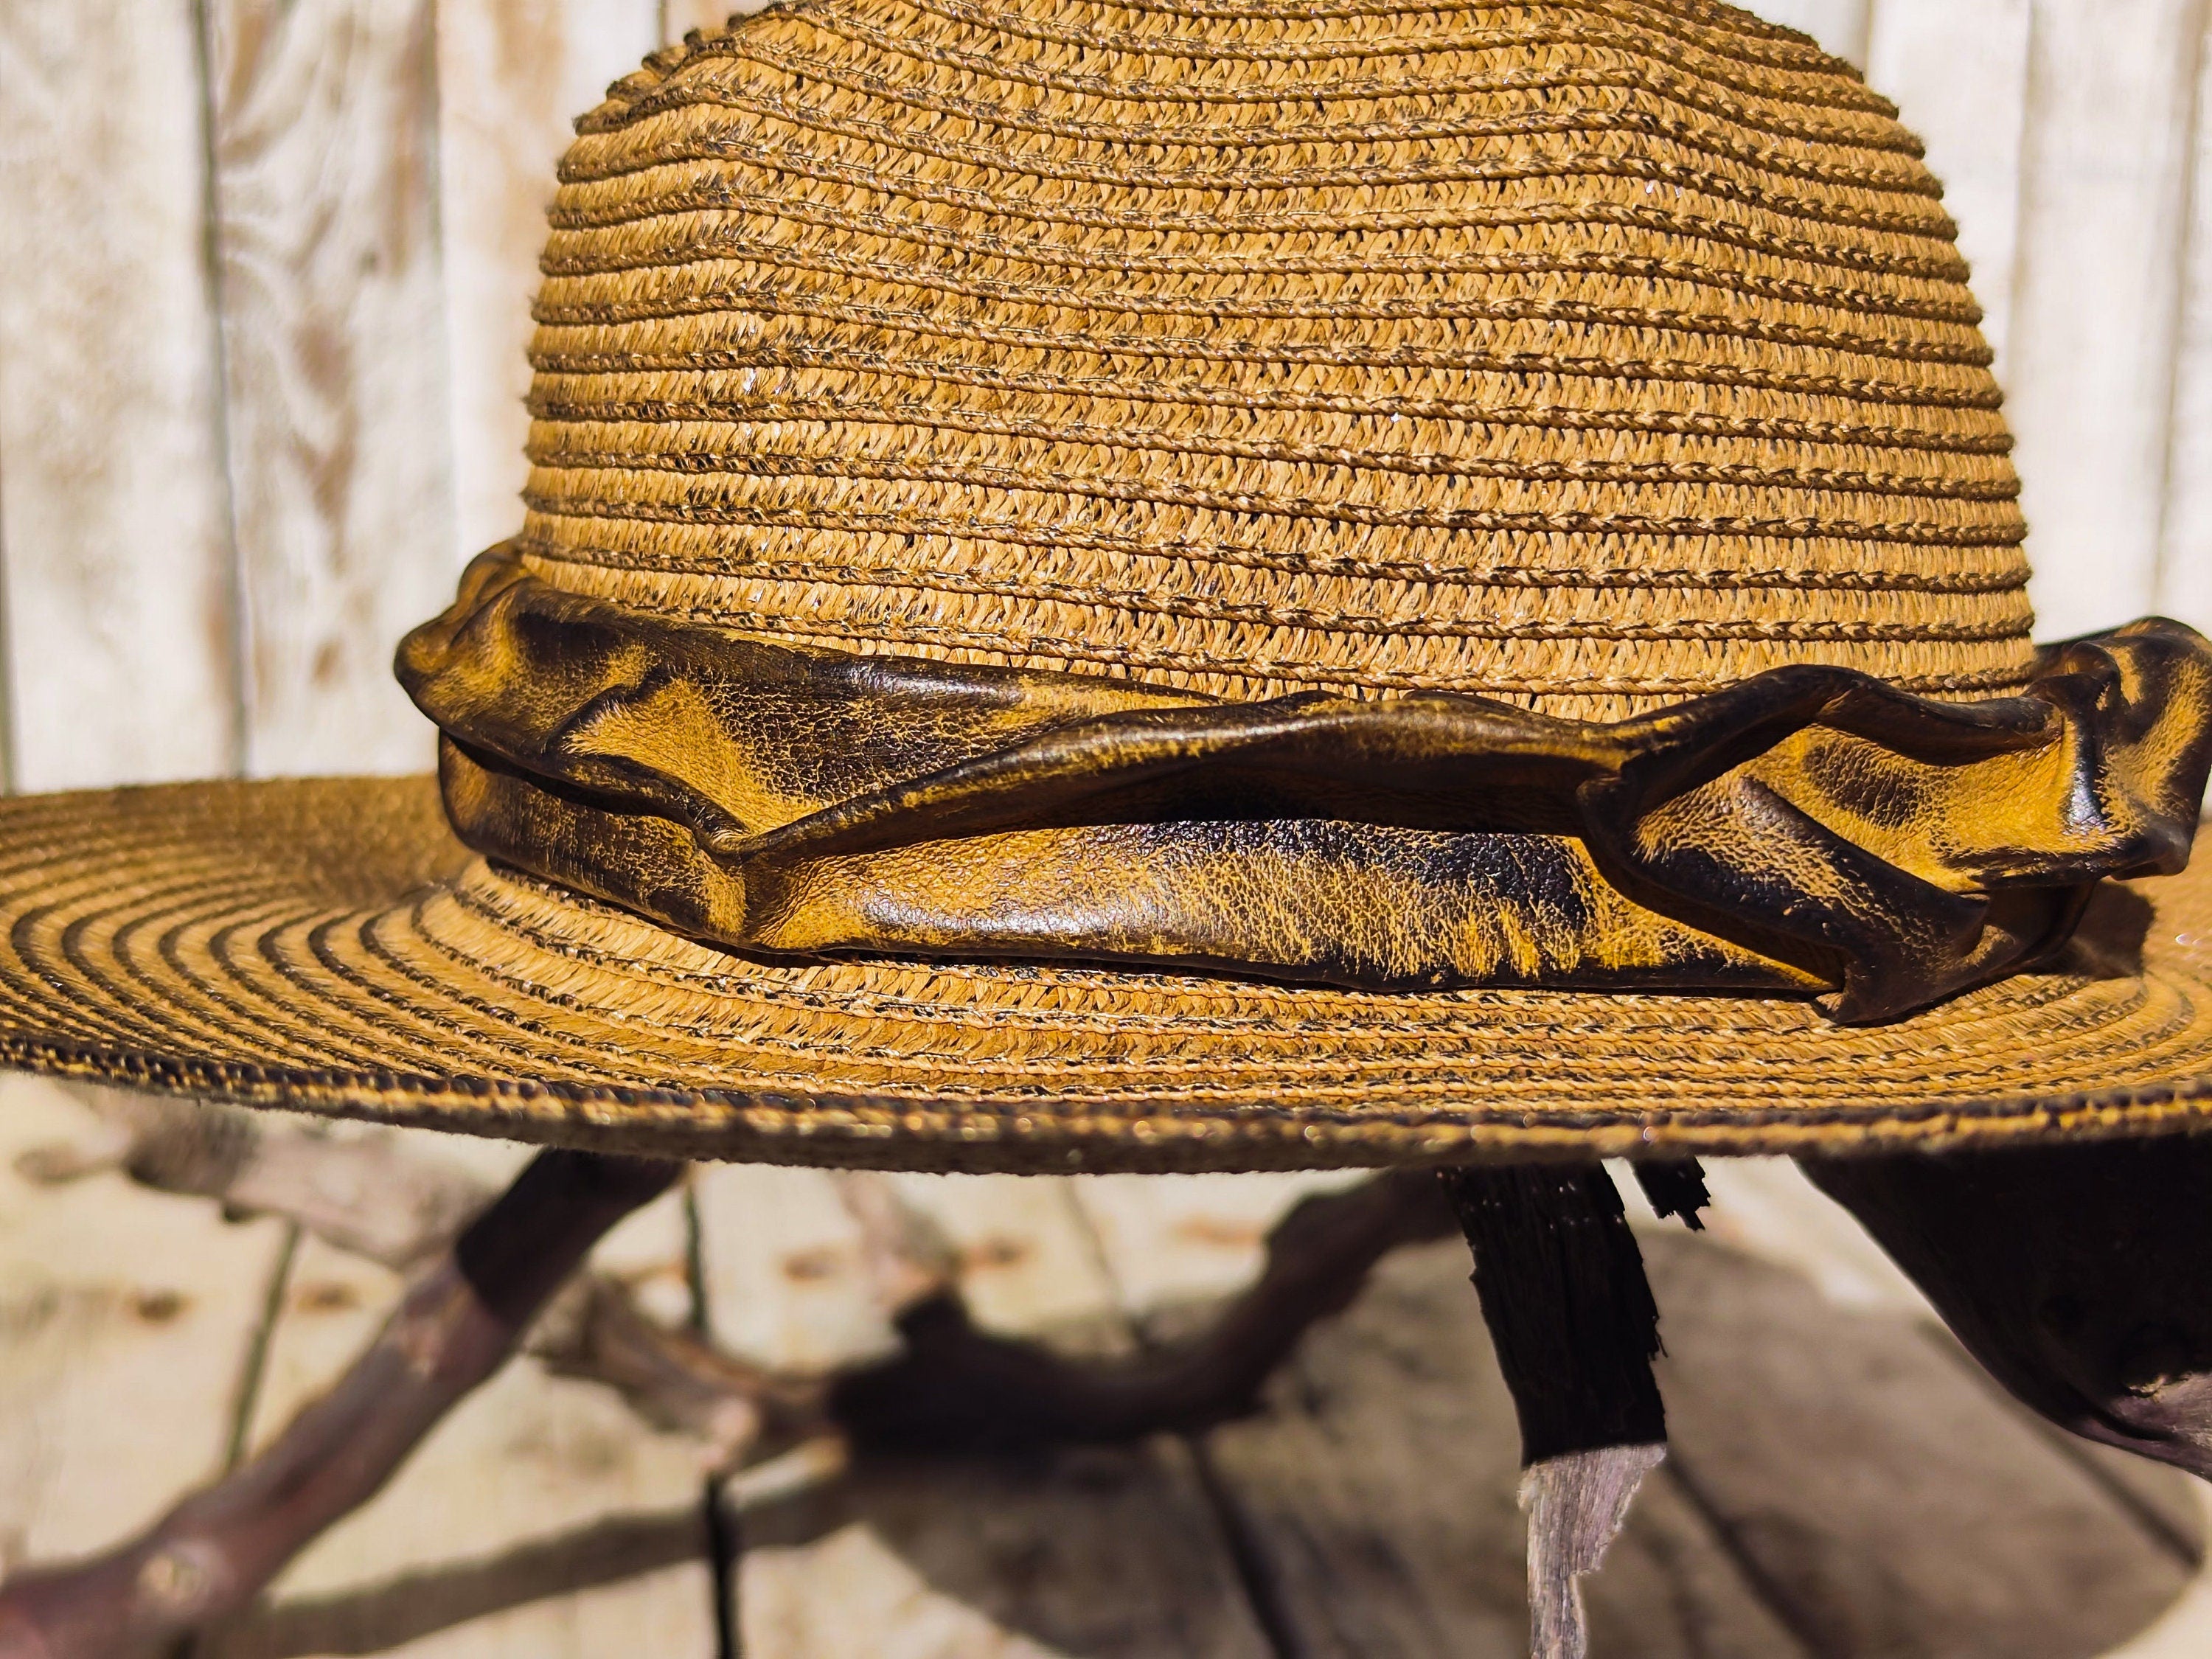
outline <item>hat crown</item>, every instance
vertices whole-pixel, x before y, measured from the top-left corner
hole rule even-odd
[[[2031,622],[2010,447],[1951,227],[1916,143],[1856,73],[1796,36],[1707,0],[1585,0],[1399,9],[1385,0],[1164,7],[1056,0],[806,0],[658,55],[586,118],[563,164],[538,310],[525,556],[546,580],[647,609],[848,649],[1117,673],[1237,698],[1312,689],[1484,690],[1577,718],[1617,718],[1789,662],[1842,663],[1933,694],[1984,696],[2026,682]]]

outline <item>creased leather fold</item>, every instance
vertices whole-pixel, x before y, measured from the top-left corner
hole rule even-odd
[[[485,854],[738,949],[1078,958],[1207,968],[1377,989],[1486,985],[1813,993],[1839,1021],[1887,1019],[2046,957],[2063,944],[2097,880],[2179,871],[2187,860],[2212,751],[2212,646],[2187,627],[2156,618],[2043,650],[2021,696],[1968,702],[1931,701],[1840,667],[1784,666],[1644,717],[1607,725],[1564,720],[1477,696],[1437,692],[1372,700],[1318,693],[1238,705],[1127,680],[835,652],[628,609],[550,586],[503,547],[472,564],[453,607],[402,643],[398,677],[441,732],[447,810],[462,840]]]

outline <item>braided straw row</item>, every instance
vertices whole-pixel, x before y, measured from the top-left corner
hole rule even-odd
[[[1526,4],[1101,4],[1058,0],[803,0],[658,55],[586,118],[564,164],[538,309],[526,551],[545,578],[634,605],[847,647],[1128,674],[1237,698],[1305,690],[1479,689],[1579,718],[1613,719],[1788,661],[1840,662],[1926,692],[1983,696],[2022,683],[2029,626],[2017,491],[1988,356],[1937,190],[1887,102],[1804,40],[1705,0],[1531,0]]]

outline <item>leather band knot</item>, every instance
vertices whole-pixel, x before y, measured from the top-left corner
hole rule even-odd
[[[1812,994],[1839,1021],[1883,1020],[2048,957],[2063,945],[2099,879],[2178,872],[2186,863],[2212,754],[2212,644],[2160,618],[2044,649],[2022,695],[1964,703],[1917,697],[1841,667],[1784,666],[1644,717],[1608,724],[1564,720],[1478,696],[1431,692],[1374,701],[1321,693],[1232,704],[1129,680],[836,652],[623,608],[538,580],[510,545],[473,562],[453,607],[402,642],[398,678],[441,730],[444,799],[460,838],[486,854],[738,950],[1073,958],[1212,969],[1368,988],[1516,986]]]

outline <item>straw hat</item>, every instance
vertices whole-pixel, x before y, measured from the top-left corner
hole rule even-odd
[[[806,0],[657,55],[578,125],[542,269],[526,515],[398,656],[402,680],[444,732],[441,800],[427,780],[228,783],[19,799],[0,806],[0,1053],[21,1067],[615,1150],[982,1169],[1217,1168],[1624,1151],[1759,1151],[2148,1129],[2196,1121],[2212,1073],[2212,878],[2183,869],[2212,746],[2212,650],[2163,622],[2038,653],[2000,399],[1937,187],[1887,103],[1805,40],[1709,0],[1548,0],[1506,7],[1279,0]]]

